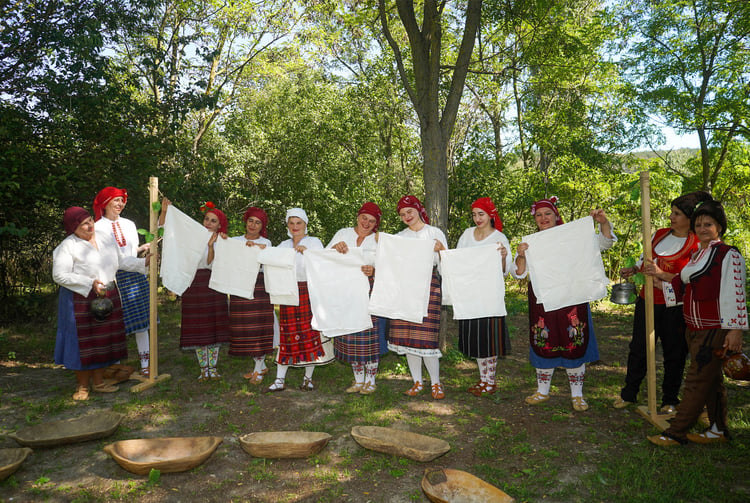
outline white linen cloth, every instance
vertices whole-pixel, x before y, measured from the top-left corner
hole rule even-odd
[[[212,263],[212,271],[209,283],[209,287],[219,292],[238,296],[250,300],[254,300],[254,290],[260,266],[258,259],[261,250],[257,247],[247,247],[244,240],[218,238],[214,245],[214,259]]]
[[[589,215],[580,219],[523,237],[521,241],[529,244],[525,254],[528,271],[538,302],[544,305],[545,311],[553,311],[565,307],[598,300],[606,296],[608,282],[601,256],[599,238],[594,229],[593,220]]]
[[[441,251],[442,277],[442,291],[444,296],[448,291],[454,310],[454,319],[458,320],[505,316],[507,313],[504,301],[505,292],[502,267],[496,244],[487,245]]]
[[[160,274],[164,287],[178,295],[182,295],[191,284],[195,276],[199,264],[206,251],[207,244],[212,233],[207,229],[172,205],[169,206],[165,220]]]
[[[391,235],[380,232],[375,264],[376,276],[369,304],[369,314],[392,319],[399,319],[414,323],[421,323],[427,314],[435,244],[433,239],[415,239]]]
[[[294,306],[299,306],[299,293],[296,276],[296,251],[291,248],[266,247],[259,255],[259,262],[264,265],[264,283],[266,292],[270,295],[270,303]]]
[[[307,250],[304,254],[311,308],[313,314],[311,324],[312,328],[321,332],[327,337],[334,337],[359,332],[373,327],[371,318],[368,312],[369,294],[369,281],[361,269],[365,262],[362,248],[350,248],[346,254],[331,249],[319,250]]]

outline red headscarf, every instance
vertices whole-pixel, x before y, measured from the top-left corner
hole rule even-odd
[[[377,232],[381,220],[382,212],[378,205],[372,202],[367,202],[362,205],[357,214],[358,216],[364,213],[373,216],[376,220],[373,232]]]
[[[74,206],[65,210],[63,217],[63,226],[67,236],[73,234],[80,224],[91,216],[88,211],[80,207]]]
[[[117,197],[122,197],[124,203],[127,203],[127,189],[119,189],[115,187],[106,187],[97,194],[94,200],[93,205],[94,216],[95,220],[99,220],[104,215],[107,204],[113,199]]]
[[[552,209],[552,210],[556,216],[556,225],[560,225],[564,223],[561,217],[557,208],[558,199],[556,196],[552,196],[547,199],[542,199],[532,204],[531,209],[531,214],[534,216],[537,210],[544,207]]]
[[[401,198],[398,203],[397,210],[399,213],[401,209],[409,207],[414,208],[417,210],[421,218],[424,223],[429,224],[429,218],[425,208],[422,204],[420,200],[416,197],[412,195],[408,195]]]
[[[249,218],[252,217],[258,218],[262,223],[262,228],[260,234],[262,237],[267,238],[267,228],[268,218],[266,213],[263,209],[256,207],[249,207],[246,211],[243,216],[243,220],[246,224]]]
[[[228,228],[228,220],[226,216],[222,211],[217,208],[211,208],[207,210],[206,209],[205,213],[214,213],[218,218],[220,223],[220,227],[217,231],[221,233],[226,233]]]
[[[484,211],[489,215],[491,219],[491,223],[492,227],[501,232],[503,228],[503,224],[501,220],[498,215],[497,210],[491,198],[487,197],[483,197],[478,199],[472,203],[471,207],[472,209],[476,208],[480,209]]]

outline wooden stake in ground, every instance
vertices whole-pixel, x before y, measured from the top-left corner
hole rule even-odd
[[[150,346],[149,363],[149,378],[131,388],[131,392],[139,392],[152,387],[158,382],[167,380],[172,377],[168,374],[158,375],[158,312],[157,308],[158,302],[158,277],[157,273],[159,252],[158,251],[158,212],[154,211],[154,203],[158,202],[158,177],[149,177],[149,231],[153,237],[150,246],[149,280],[150,296],[150,323],[149,342]]]
[[[646,274],[644,287],[645,301],[646,343],[647,355],[647,407],[639,406],[637,411],[651,422],[662,429],[667,429],[669,424],[666,420],[672,415],[659,415],[656,406],[656,391],[655,343],[654,312],[653,277]],[[642,225],[643,255],[644,261],[653,259],[650,217],[650,197],[649,172],[641,172],[640,178]]]

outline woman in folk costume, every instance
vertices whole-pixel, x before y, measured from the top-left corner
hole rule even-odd
[[[212,233],[207,243],[207,247],[200,261],[194,278],[190,286],[183,292],[181,300],[181,325],[180,348],[184,350],[194,350],[200,367],[199,381],[222,379],[217,367],[220,345],[230,342],[228,301],[226,294],[215,291],[209,287],[212,264],[214,257],[214,244],[219,236],[226,237],[228,222],[226,215],[209,201],[200,208],[204,214],[203,226]],[[160,223],[164,221],[168,207],[172,203],[164,197]]]
[[[401,237],[434,241],[433,272],[430,287],[428,314],[420,324],[396,319],[391,320],[388,338],[388,349],[401,355],[405,355],[414,385],[404,393],[409,396],[415,396],[423,390],[422,363],[424,362],[430,376],[432,397],[437,400],[445,398],[445,393],[440,378],[440,358],[442,354],[439,348],[440,310],[441,304],[441,288],[438,270],[440,250],[447,249],[447,241],[443,232],[436,227],[429,225],[429,218],[425,209],[419,199],[412,195],[406,195],[399,200],[397,207],[400,218],[408,227],[396,234]]]
[[[561,366],[567,370],[574,411],[586,411],[589,407],[583,396],[583,385],[585,377],[585,363],[599,360],[598,348],[591,323],[590,309],[588,303],[566,307],[546,313],[542,304],[538,302],[530,281],[528,287],[530,332],[530,362],[536,368],[537,384],[537,391],[525,399],[526,403],[533,405],[545,402],[549,399],[549,393],[552,376],[556,367]],[[557,198],[541,199],[532,205],[531,211],[539,231],[549,229],[563,223],[557,208]],[[610,223],[602,209],[591,211],[591,217],[598,223],[600,230],[598,236],[600,251],[610,248],[616,240]],[[516,270],[511,272],[515,278],[524,278],[527,273],[525,252],[529,247],[527,243],[520,243],[515,261]]]
[[[273,352],[274,320],[274,307],[270,302],[270,298],[265,289],[263,272],[258,273],[252,301],[235,295],[230,295],[230,324],[231,340],[229,350],[231,356],[252,357],[254,361],[254,369],[243,376],[252,384],[259,385],[268,371],[265,363],[265,356]],[[246,233],[233,239],[243,240],[248,247],[256,246],[261,249],[272,246],[271,242],[267,237],[267,229],[268,217],[263,209],[255,207],[249,207],[243,216],[246,228]]]
[[[670,227],[657,230],[652,237],[653,260],[639,262],[635,267],[621,269],[621,276],[628,278],[639,272],[653,277],[654,321],[655,337],[661,340],[663,353],[664,375],[662,386],[661,412],[667,414],[674,413],[679,402],[678,396],[682,381],[688,351],[685,339],[685,326],[682,313],[682,304],[678,303],[671,287],[671,280],[680,273],[698,247],[698,239],[690,228],[690,218],[697,204],[712,198],[707,192],[694,192],[676,198],[671,202]],[[647,371],[645,298],[644,286],[636,303],[633,324],[632,338],[630,343],[625,384],[614,404],[614,408],[621,408],[636,402],[640,386]]]
[[[373,328],[357,333],[334,337],[334,351],[337,359],[351,364],[355,383],[345,390],[348,393],[370,394],[376,390],[375,380],[378,368],[380,356],[387,347],[384,336],[384,322],[377,317],[372,316]],[[334,236],[327,247],[346,254],[350,248],[362,248],[367,265],[362,266],[362,271],[368,277],[372,289],[375,271],[374,264],[377,242],[377,235],[382,213],[379,207],[373,202],[365,202],[358,211],[357,222],[356,226],[339,230]]]
[[[305,375],[300,389],[304,391],[315,390],[312,378],[315,366],[314,362],[325,354],[322,344],[320,333],[311,328],[312,315],[303,254],[307,250],[323,249],[323,244],[318,238],[307,235],[307,225],[309,221],[306,212],[300,208],[287,209],[286,217],[287,233],[290,238],[279,244],[277,248],[290,248],[296,250],[296,271],[299,295],[299,306],[279,305],[280,342],[277,363],[277,377],[268,389],[270,393],[284,390],[287,370],[290,365],[303,366],[305,370]]]
[[[147,378],[149,374],[149,359],[150,293],[147,275],[118,269],[116,279],[121,298],[126,334],[135,334],[140,364],[140,374]],[[148,250],[149,244],[139,245],[139,237],[136,226],[131,220],[121,217],[121,213],[127,203],[127,190],[114,187],[105,187],[96,196],[93,203],[94,217],[96,221],[95,227],[97,232],[111,234],[120,252],[126,256],[137,257],[141,251]]]
[[[115,392],[119,387],[103,383],[104,370],[107,366],[127,357],[126,335],[119,292],[114,283],[118,269],[145,273],[148,260],[119,254],[111,233],[97,233],[93,219],[85,209],[73,206],[65,211],[63,221],[66,237],[53,251],[53,280],[60,286],[58,310],[58,323],[54,362],[76,372],[77,388],[73,400],[88,400],[90,387],[89,380],[93,381],[93,390],[99,392]],[[98,297],[106,297],[112,302],[112,311],[107,315],[102,312],[99,319],[92,313],[91,304]]]
[[[508,355],[510,343],[504,316],[459,320],[459,331],[458,348],[465,356],[476,359],[481,380],[466,390],[476,396],[489,395],[496,391],[495,375],[498,355]],[[483,196],[472,203],[472,218],[476,226],[466,229],[459,239],[457,248],[492,245],[496,245],[499,252],[499,258],[502,263],[502,270],[504,275],[508,274],[513,265],[509,241],[502,231],[502,224],[494,204],[490,198]]]
[[[679,299],[683,300],[683,312],[686,325],[686,338],[691,358],[690,365],[685,378],[682,401],[668,428],[660,434],[648,437],[649,441],[659,446],[671,446],[690,442],[702,444],[727,442],[730,438],[727,414],[727,392],[723,382],[723,359],[728,351],[741,353],[743,336],[748,329],[746,297],[746,275],[745,260],[737,249],[722,242],[722,238],[727,229],[726,214],[718,201],[707,201],[697,207],[691,217],[691,227],[700,241],[699,248],[672,282]],[[700,433],[687,433],[706,407],[711,427]]]

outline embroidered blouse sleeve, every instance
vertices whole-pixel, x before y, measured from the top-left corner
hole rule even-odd
[[[731,329],[748,330],[748,322],[745,289],[746,281],[745,260],[737,250],[731,249],[723,259],[720,293],[720,307],[721,325],[723,329]]]

